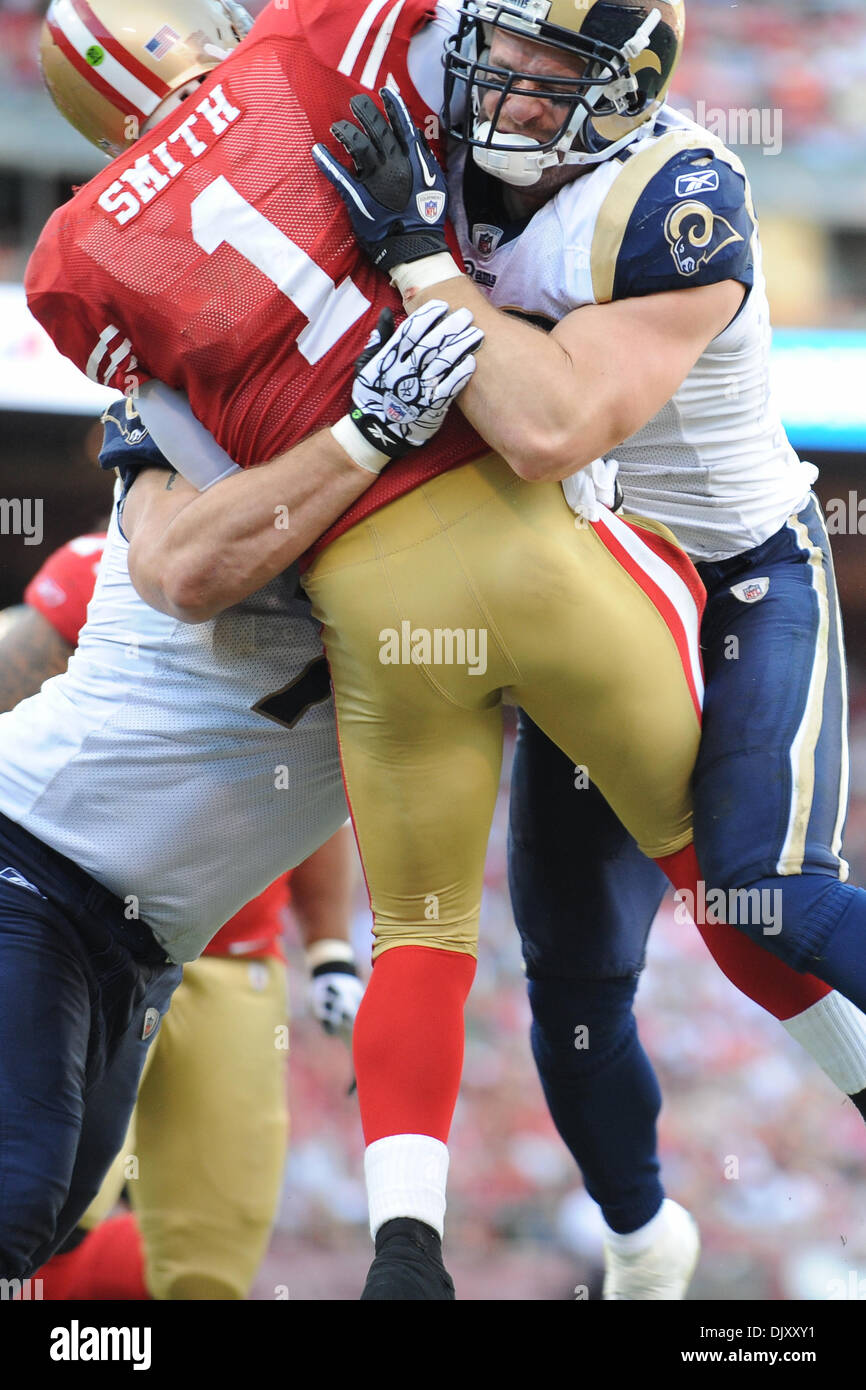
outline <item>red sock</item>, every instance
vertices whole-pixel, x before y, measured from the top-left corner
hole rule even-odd
[[[150,1296],[144,1281],[144,1264],[141,1238],[134,1215],[130,1213],[107,1219],[88,1233],[82,1242],[70,1252],[53,1256],[33,1277],[42,1281],[42,1296],[45,1300],[118,1301],[148,1300]]]
[[[462,1072],[464,1040],[463,1007],[474,977],[475,959],[465,954],[427,947],[403,946],[386,950],[376,960],[355,1024],[353,1050],[362,1120],[367,1145],[387,1135],[411,1133],[429,1135],[447,1143]]]
[[[723,923],[696,923],[697,928],[717,964],[730,981],[743,993],[780,1020],[787,1020],[802,1012],[831,992],[831,987],[809,974],[798,973],[768,951],[761,948],[739,930]],[[698,884],[700,873],[694,846],[690,845],[679,852],[656,860],[675,887],[692,893],[692,902],[699,901]]]

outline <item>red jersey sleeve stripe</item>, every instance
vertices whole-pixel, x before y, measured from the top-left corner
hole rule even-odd
[[[396,0],[377,36],[359,80],[361,85],[373,90],[379,86],[379,72],[405,0]]]
[[[379,13],[388,4],[388,0],[371,0],[354,29],[337,67],[338,72],[345,75],[351,75],[356,62],[369,37],[372,28]]]

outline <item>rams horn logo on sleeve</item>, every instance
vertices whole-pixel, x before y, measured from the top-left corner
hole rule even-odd
[[[725,246],[744,240],[727,220],[714,212],[705,204],[696,200],[689,200],[674,207],[667,216],[664,231],[679,273],[684,276],[694,275],[700,266],[709,263]]]
[[[142,443],[148,436],[148,432],[136,410],[132,399],[127,397],[125,402],[124,419],[116,408],[118,403],[114,403],[106,409],[100,418],[100,422],[107,425],[113,425],[129,447],[134,447]]]

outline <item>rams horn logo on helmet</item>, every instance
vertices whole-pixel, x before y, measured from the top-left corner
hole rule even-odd
[[[700,266],[709,262],[725,247],[733,242],[742,241],[742,237],[726,219],[715,213],[705,204],[696,200],[690,200],[673,207],[667,216],[664,231],[680,275],[688,276],[695,274]]]

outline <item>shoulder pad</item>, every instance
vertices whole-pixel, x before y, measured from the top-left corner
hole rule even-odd
[[[599,211],[592,251],[593,289],[598,303],[735,279],[750,288],[754,281],[753,237],[756,227],[749,186],[740,162],[706,132],[672,131],[625,164]]]

